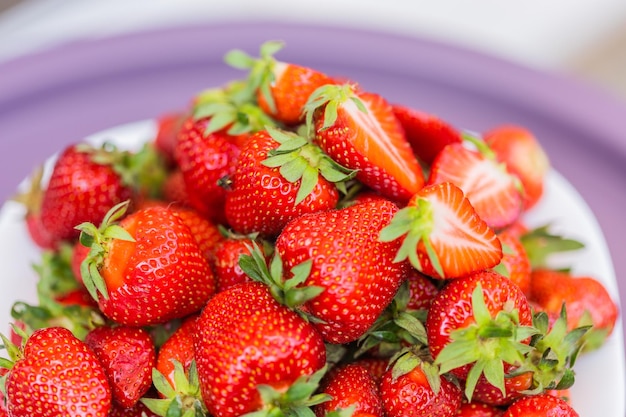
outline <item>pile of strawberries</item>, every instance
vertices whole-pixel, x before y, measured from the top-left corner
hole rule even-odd
[[[12,308],[13,326],[3,341],[8,357],[2,359],[0,416],[357,416],[578,416],[569,403],[569,390],[575,379],[573,365],[579,354],[598,348],[612,331],[618,316],[618,307],[598,280],[549,267],[548,253],[581,248],[580,243],[552,234],[548,227],[529,230],[522,218],[541,199],[550,163],[535,136],[522,126],[499,126],[483,134],[461,131],[434,115],[391,102],[349,80],[273,58],[283,44],[269,41],[261,46],[259,59],[237,50],[226,55],[227,63],[248,72],[246,77],[196,95],[187,109],[160,117],[158,135],[138,151],[121,150],[109,142],[101,146],[77,143],[60,152],[48,177],[33,175],[30,190],[18,197],[27,207],[26,222],[33,241],[42,248],[37,306],[17,301]]]

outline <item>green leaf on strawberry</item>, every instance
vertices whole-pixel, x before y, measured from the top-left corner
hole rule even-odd
[[[357,171],[348,169],[338,164],[330,158],[317,146],[313,144],[306,138],[293,133],[268,126],[267,131],[273,139],[280,143],[278,147],[269,152],[268,158],[261,163],[268,167],[279,168],[281,174],[287,181],[294,183],[301,180],[295,203],[296,205],[303,201],[314,189],[318,181],[319,173],[328,181],[336,184],[341,191],[346,192],[344,183],[355,177]]]

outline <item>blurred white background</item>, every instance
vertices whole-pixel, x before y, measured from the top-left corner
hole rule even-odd
[[[385,31],[437,39],[541,69],[575,75],[626,99],[626,0],[534,0],[514,1],[492,0],[325,0],[308,1],[280,0],[104,0],[0,0],[0,61],[76,39],[108,36],[130,31],[188,24],[249,19],[286,20],[308,23],[320,23]]]

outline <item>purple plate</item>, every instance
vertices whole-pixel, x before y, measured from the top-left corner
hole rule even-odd
[[[0,198],[4,200],[10,197],[18,183],[31,172],[32,167],[63,147],[95,131],[137,120],[152,118],[168,111],[183,108],[195,92],[243,76],[223,63],[224,52],[239,47],[255,55],[262,41],[273,39],[286,40],[286,48],[277,55],[280,59],[314,67],[333,75],[340,75],[359,81],[365,88],[382,94],[394,102],[414,106],[439,115],[460,128],[481,131],[502,123],[516,123],[526,126],[538,136],[551,158],[553,166],[580,192],[595,214],[608,241],[618,278],[626,273],[626,258],[618,252],[626,232],[626,217],[622,212],[626,204],[626,144],[623,121],[626,116],[625,104],[587,85],[559,75],[540,72],[481,54],[434,41],[361,30],[276,23],[235,22],[222,24],[177,28],[74,43],[0,65],[0,136],[4,151],[0,156]],[[621,299],[626,299],[626,283],[619,282]]]

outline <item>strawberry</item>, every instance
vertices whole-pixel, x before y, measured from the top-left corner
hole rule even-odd
[[[258,233],[263,237],[275,237],[289,221],[306,213],[325,211],[336,207],[339,197],[337,186],[333,183],[344,181],[350,178],[350,174],[331,160],[305,138],[288,132],[270,128],[253,135],[244,147],[235,167],[235,171],[229,182],[225,208],[227,221],[236,232],[243,234]]]
[[[8,417],[8,411],[6,407],[5,398],[3,393],[3,389],[0,389],[0,417]],[[4,376],[8,373],[8,369],[0,367],[0,385],[4,383]]]
[[[459,187],[449,182],[426,186],[413,196],[406,207],[399,211],[388,226],[381,231],[380,239],[387,242],[402,240],[402,245],[396,256],[397,262],[408,258],[415,268],[426,275],[437,278],[455,278],[496,266],[502,258],[502,248],[499,240],[494,232],[477,214],[470,202]]]
[[[225,238],[216,244],[213,253],[211,265],[216,278],[217,286],[217,291],[222,291],[227,288],[241,282],[251,281],[250,277],[242,270],[239,264],[239,259],[242,254],[250,255],[254,242],[258,242],[255,234],[249,235],[242,235],[226,231]]]
[[[383,417],[382,401],[379,392],[378,383],[366,367],[353,363],[344,365],[337,369],[333,370],[332,377],[323,379],[319,391],[330,395],[332,399],[315,407],[315,415],[319,417],[325,416],[332,411],[345,409],[352,407],[353,417]]]
[[[534,270],[531,275],[529,299],[535,304],[537,309],[544,312],[553,318],[558,317],[564,303],[567,314],[567,328],[571,330],[578,327],[591,325],[592,329],[584,336],[586,341],[585,348],[589,350],[599,347],[612,332],[619,314],[619,307],[614,301],[604,285],[594,277],[581,275],[574,275],[569,272],[551,270],[543,268]]]
[[[303,66],[276,60],[273,55],[283,48],[282,42],[270,41],[263,44],[260,49],[260,58],[256,59],[239,50],[234,50],[228,53],[225,58],[226,62],[237,68],[250,70],[247,87],[255,96],[259,106],[264,112],[273,118],[287,125],[295,125],[303,121],[303,110],[308,98],[314,90],[321,86],[333,83],[333,79],[322,72]]]
[[[29,179],[29,184],[27,189],[16,194],[12,200],[21,204],[25,207],[26,211],[24,219],[30,238],[40,249],[47,250],[55,250],[58,243],[54,236],[47,231],[44,226],[41,219],[41,208],[44,192],[42,185],[44,170],[43,166],[39,166],[34,170]]]
[[[196,321],[197,315],[194,314],[184,320],[179,328],[163,343],[158,352],[156,363],[156,369],[167,378],[170,384],[175,385],[174,375],[175,367],[173,361],[178,361],[186,372],[189,369],[194,358],[193,349],[193,336],[196,326]]]
[[[439,117],[422,111],[405,106],[404,105],[393,105],[393,112],[403,128],[405,135],[413,150],[420,160],[429,165],[431,164],[439,152],[448,144],[462,142],[461,133],[453,126]]]
[[[259,410],[265,407],[268,412],[275,404],[287,404],[292,391],[287,388],[324,368],[326,358],[323,340],[313,326],[287,307],[280,304],[273,298],[267,286],[258,282],[247,282],[230,287],[211,298],[203,309],[196,323],[197,327],[194,338],[195,354],[202,396],[210,414],[216,417],[232,417]],[[313,389],[317,388],[320,374]]]
[[[352,84],[322,86],[311,95],[305,108],[307,125],[315,131],[315,140],[326,153],[339,164],[357,171],[356,178],[372,189],[393,200],[405,202],[424,186],[424,177],[421,166],[414,155],[401,127],[393,112],[392,106],[381,96],[374,93],[359,90]]]
[[[386,417],[427,417],[431,416],[448,417],[455,416],[461,404],[462,394],[458,386],[444,376],[440,376],[433,365],[410,352],[406,352],[396,358],[393,366],[388,369],[383,376],[380,385],[380,391],[383,402]]]
[[[196,119],[191,116],[183,125],[179,134],[175,150],[175,159],[184,179],[186,194],[189,199],[189,204],[204,216],[216,222],[223,222],[223,217],[225,190],[217,184],[221,178],[231,174],[234,167],[234,162],[239,157],[241,143],[247,135],[241,137],[230,135],[225,130],[211,131],[206,132],[211,119],[207,118]]]
[[[99,228],[92,224],[81,224],[81,243],[91,248],[89,255],[80,268],[86,288],[98,301],[101,311],[109,318],[117,323],[135,326],[141,326],[166,322],[175,318],[183,317],[200,310],[215,290],[214,278],[209,265],[189,228],[178,215],[168,208],[158,206],[148,207],[126,215],[126,202],[111,208]]]
[[[94,329],[88,333],[85,339],[85,344],[93,351],[105,370],[112,392],[113,400],[127,408],[133,407],[149,389],[152,383],[151,372],[156,363],[156,354],[153,342],[148,332],[140,328],[124,326],[102,326]]]
[[[551,166],[545,151],[533,133],[526,128],[515,125],[502,125],[493,128],[483,134],[484,140],[495,153],[498,159],[506,164],[508,170],[519,178],[524,190],[524,209],[528,210],[536,205],[543,194],[546,176]]]
[[[470,403],[466,402],[462,403],[457,413],[457,416],[462,417],[501,417],[504,412],[502,409],[486,404],[474,401]]]
[[[496,271],[507,277],[520,287],[524,294],[528,295],[530,291],[531,269],[531,265],[529,257],[525,247],[520,238],[513,232],[508,229],[497,234],[503,248],[503,256],[499,265],[495,267]]]
[[[509,173],[504,165],[496,160],[492,151],[479,139],[464,134],[465,143],[453,143],[444,147],[432,163],[429,177],[427,183],[429,185],[445,182],[451,182],[461,188],[480,217],[493,229],[501,229],[511,224],[518,219],[522,211],[522,194],[517,178]],[[475,145],[477,149],[469,149],[469,141]]]
[[[74,227],[83,222],[100,222],[110,207],[130,198],[132,194],[131,189],[122,183],[119,175],[110,164],[101,164],[94,161],[95,149],[87,145],[78,144],[67,147],[59,156],[55,163],[41,203],[41,221],[43,226],[50,234],[54,241],[69,240],[78,237],[79,233]]]
[[[95,355],[87,345],[78,339],[68,329],[57,327],[50,327],[37,330],[29,337],[22,351],[3,338],[6,347],[12,360],[5,383],[7,407],[10,417],[49,417],[63,416],[106,417],[111,407],[111,392],[104,369]]]
[[[345,343],[356,340],[364,334],[391,301],[408,271],[408,265],[403,262],[392,262],[400,245],[400,241],[382,242],[377,239],[381,229],[387,225],[398,209],[396,205],[386,200],[378,200],[324,212],[304,215],[290,222],[277,238],[275,247],[286,267],[290,269],[304,262],[312,261],[311,270],[303,286],[323,288],[323,292],[304,305],[306,312],[315,318],[314,324],[328,343]]]
[[[185,112],[176,111],[174,112],[165,113],[156,118],[157,132],[154,141],[155,149],[161,153],[169,164],[173,164],[175,160],[174,154],[175,154],[176,143],[178,139],[178,135],[187,116]]]
[[[127,408],[115,403],[112,404],[112,407],[107,417],[159,417],[159,415],[151,412],[143,403],[139,402],[132,407]]]
[[[189,228],[196,241],[201,252],[208,262],[216,246],[223,238],[217,225],[213,222],[204,217],[196,210],[192,208],[173,204],[169,205],[171,211],[183,221]]]
[[[436,295],[431,304],[426,323],[429,350],[436,364],[440,365],[442,373],[450,372],[462,380],[466,380],[466,398],[471,399],[479,377],[484,374],[490,384],[505,392],[505,373],[524,362],[526,353],[532,350],[527,346],[530,341],[530,336],[536,333],[533,323],[530,305],[520,288],[507,278],[492,271],[482,271],[468,276],[449,281],[445,287]]]
[[[552,417],[578,417],[579,415],[568,403],[561,399],[548,394],[538,394],[540,395],[528,396],[520,399],[508,407],[502,417],[543,417],[547,416]]]

